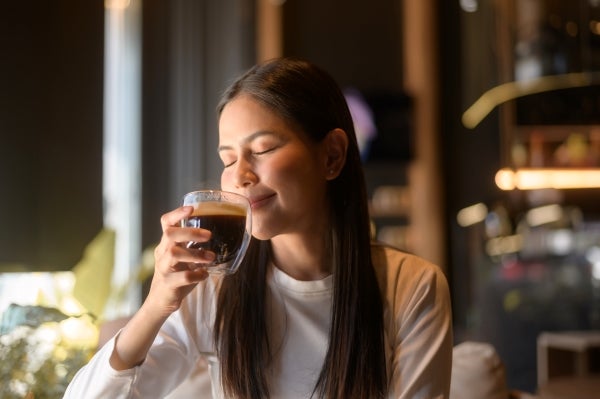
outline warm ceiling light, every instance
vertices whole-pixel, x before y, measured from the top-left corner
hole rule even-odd
[[[513,170],[504,168],[498,171],[495,176],[495,180],[496,184],[500,189],[505,190],[511,190],[515,189],[515,180],[514,176],[515,172]]]
[[[495,177],[495,181],[498,187],[503,190],[511,190],[516,189],[523,190],[544,189],[548,188],[563,189],[600,188],[600,169],[596,168],[579,169],[531,168],[523,168],[515,170],[507,169],[502,169],[497,172]]]
[[[105,9],[119,10],[126,9],[130,4],[130,0],[105,0],[104,3]]]

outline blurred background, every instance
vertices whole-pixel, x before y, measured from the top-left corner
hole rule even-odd
[[[5,3],[0,18],[0,188],[0,309],[5,335],[21,323],[25,304],[60,309],[66,320],[89,314],[98,322],[128,316],[140,305],[152,267],[151,250],[160,236],[159,215],[177,206],[184,192],[219,181],[215,108],[221,90],[236,76],[258,61],[283,55],[304,57],[327,69],[344,89],[356,123],[369,189],[374,235],[378,238],[441,265],[451,283],[456,343],[474,339],[492,343],[505,364],[508,386],[534,393],[537,388],[536,342],[541,332],[600,330],[600,22],[599,0],[381,0],[366,2],[354,0],[87,0],[26,1]]]

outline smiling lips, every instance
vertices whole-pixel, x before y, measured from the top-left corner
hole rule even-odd
[[[254,209],[259,208],[267,203],[269,199],[273,198],[276,195],[273,193],[274,194],[270,194],[258,196],[250,196],[248,197],[250,202],[251,208]]]

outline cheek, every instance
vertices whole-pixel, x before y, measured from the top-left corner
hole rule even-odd
[[[234,186],[233,184],[233,180],[230,171],[226,170],[225,168],[221,174],[221,189],[227,191],[231,191]]]
[[[321,183],[325,184],[325,179],[321,180],[317,169],[313,160],[305,156],[298,156],[298,154],[290,154],[290,156],[284,158],[275,166],[269,170],[265,171],[266,175],[265,178],[269,179],[273,184],[285,189],[292,197],[291,198],[307,196],[307,188],[310,188],[309,193],[315,194],[320,191]]]
[[[301,157],[294,153],[287,153],[273,160],[269,164],[265,164],[261,172],[262,177],[266,180],[275,181],[285,185],[302,180],[309,174],[310,165],[309,161]]]

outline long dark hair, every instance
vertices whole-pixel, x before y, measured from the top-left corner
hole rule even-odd
[[[328,190],[331,222],[330,241],[334,287],[331,326],[328,350],[313,394],[323,398],[382,398],[387,391],[387,380],[383,331],[383,313],[381,296],[371,259],[369,218],[365,183],[352,119],[342,92],[330,75],[310,62],[292,58],[281,58],[255,66],[235,81],[224,93],[217,109],[219,115],[226,104],[240,94],[249,95],[304,132],[316,142],[321,141],[332,129],[341,128],[347,133],[349,143],[346,162],[339,176],[329,182]],[[270,242],[253,239],[243,263],[236,274],[224,278],[218,299],[214,335],[221,364],[222,383],[227,397],[250,398],[265,398],[269,396],[266,374],[271,356],[268,339],[265,307],[267,270],[270,258]]]

